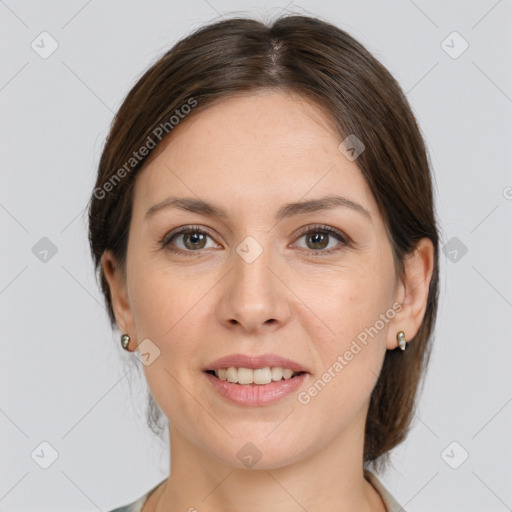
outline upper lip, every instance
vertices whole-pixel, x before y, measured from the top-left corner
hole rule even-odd
[[[280,356],[276,354],[271,354],[255,355],[251,356],[242,354],[232,354],[218,359],[208,364],[203,371],[209,371],[232,367],[241,368],[258,369],[268,367],[280,367],[290,369],[295,372],[305,372],[309,373],[307,369],[297,362],[291,360]]]

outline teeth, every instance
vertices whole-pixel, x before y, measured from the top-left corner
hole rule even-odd
[[[255,369],[230,367],[226,369],[215,370],[215,374],[219,379],[228,381],[232,383],[236,383],[244,385],[251,384],[256,384],[263,385],[271,383],[273,381],[278,381],[283,379],[287,380],[296,374],[295,372],[290,369],[285,369],[281,367],[267,367],[259,369]]]

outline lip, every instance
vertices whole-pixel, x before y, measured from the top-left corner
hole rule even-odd
[[[310,373],[307,369],[297,362],[280,356],[276,354],[267,354],[250,356],[237,353],[220,358],[208,364],[203,370],[204,372],[232,367],[241,368],[255,369],[267,367],[280,367],[290,369],[295,372],[303,372]]]
[[[299,388],[309,376],[307,373],[302,373],[296,376],[286,380],[276,381],[263,385],[252,384],[244,385],[237,384],[222,380],[209,373],[204,373],[217,393],[224,398],[237,405],[244,406],[261,406],[275,402],[287,396],[289,396]]]

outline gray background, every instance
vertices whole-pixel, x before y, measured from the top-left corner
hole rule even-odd
[[[214,0],[124,2],[88,1],[48,2],[0,0],[0,122],[1,162],[0,211],[1,240],[0,263],[1,366],[0,371],[0,510],[23,511],[108,510],[137,498],[168,475],[168,449],[144,426],[145,382],[121,363],[127,355],[110,329],[92,269],[87,242],[85,207],[93,186],[97,162],[114,112],[142,72],[167,48],[200,24],[235,13],[275,16],[282,10],[322,16],[355,36],[387,66],[406,91],[426,139],[436,178],[436,200],[444,249],[441,260],[441,301],[432,360],[412,431],[406,441],[393,451],[393,468],[379,477],[408,511],[512,511],[511,463],[512,379],[510,370],[512,325],[512,178],[510,160],[512,98],[511,41],[512,1],[326,1],[262,2]],[[43,59],[40,53],[51,50],[52,38],[59,44],[55,52]],[[40,466],[51,463],[52,449],[59,455],[46,470]]]

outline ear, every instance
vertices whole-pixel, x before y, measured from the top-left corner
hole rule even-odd
[[[135,327],[129,299],[125,275],[110,251],[105,251],[101,258],[101,265],[106,279],[109,285],[111,298],[112,306],[118,327],[122,334],[127,333],[133,339],[135,336]]]
[[[395,335],[403,329],[406,341],[412,340],[417,333],[423,320],[426,309],[430,284],[434,266],[434,249],[432,241],[428,238],[422,238],[417,244],[413,252],[405,258],[405,271],[406,275],[403,281],[400,281],[395,294],[395,301],[402,305],[402,309],[398,312],[390,323],[387,342],[387,348],[393,350],[399,346]]]

